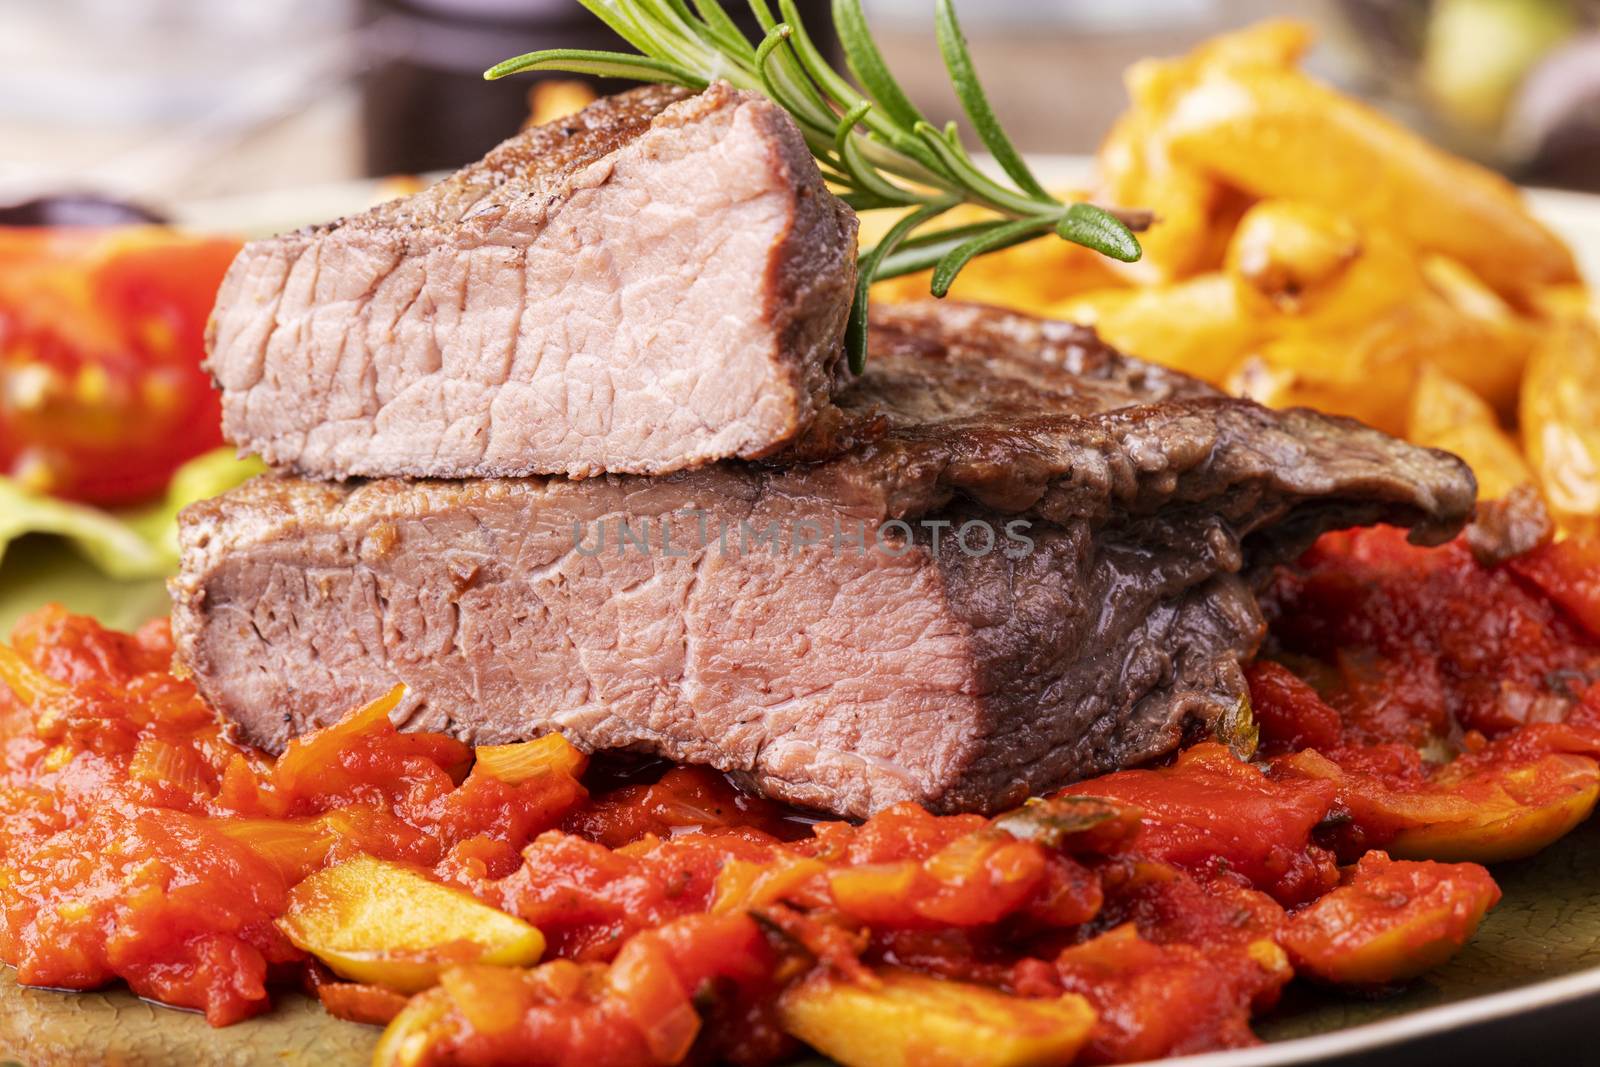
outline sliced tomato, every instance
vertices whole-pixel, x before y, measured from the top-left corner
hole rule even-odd
[[[1510,568],[1536,585],[1544,594],[1563,608],[1593,637],[1600,638],[1600,539],[1576,537],[1542,545],[1510,561]]]
[[[179,464],[221,443],[219,400],[202,366],[205,327],[222,277],[239,248],[237,239],[185,235],[165,228],[140,226],[109,230],[0,229],[0,472],[42,492],[106,506],[136,502],[160,493]]]

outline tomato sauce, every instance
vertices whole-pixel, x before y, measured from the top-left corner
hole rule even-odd
[[[894,970],[921,972],[1028,1000],[1081,997],[1095,1019],[1079,1053],[1082,1062],[1119,1062],[1253,1043],[1250,1021],[1296,976],[1372,990],[1410,977],[1456,952],[1499,896],[1483,863],[1528,854],[1586,818],[1600,792],[1599,555],[1585,546],[1549,546],[1500,566],[1480,564],[1460,543],[1425,551],[1379,530],[1327,536],[1270,592],[1271,642],[1248,674],[1262,751],[1248,763],[1221,743],[1199,742],[1163,764],[1088,780],[993,819],[895,806],[859,824],[819,820],[749,795],[707,769],[587,758],[555,738],[518,751],[475,750],[443,735],[397,733],[387,717],[396,693],[294,742],[276,759],[235,742],[186,680],[171,673],[171,640],[164,623],[123,635],[53,608],[27,618],[0,652],[0,955],[26,984],[88,990],[114,981],[224,1026],[269,1008],[275,991],[300,985],[344,1018],[389,1024],[378,1054],[383,1064],[538,1062],[634,1067],[688,1062],[777,1063],[802,1051],[785,1024],[788,999],[821,973],[872,991]],[[337,956],[296,947],[283,921],[302,879],[360,856],[391,862],[536,929],[543,942],[538,965],[492,965],[445,946],[434,984],[420,992],[337,978]]]

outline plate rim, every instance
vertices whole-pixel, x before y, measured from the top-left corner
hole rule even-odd
[[[1325,1058],[1392,1047],[1409,1040],[1447,1032],[1466,1024],[1490,1023],[1536,1009],[1554,1006],[1600,994],[1600,965],[1494,993],[1467,997],[1447,1004],[1414,1010],[1388,1019],[1242,1049],[1216,1051],[1137,1064],[1129,1067],[1152,1067],[1157,1064],[1179,1067],[1284,1067],[1288,1065],[1312,1063]]]

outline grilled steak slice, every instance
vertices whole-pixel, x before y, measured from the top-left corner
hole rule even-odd
[[[211,330],[209,366],[223,391],[224,433],[242,448],[314,476],[464,476],[673,471],[724,457],[759,457],[788,443],[826,405],[854,283],[855,216],[826,189],[797,127],[767,99],[718,84],[700,94],[654,85],[599,101],[573,117],[524,132],[433,188],[354,218],[246,245],[221,286]]]
[[[670,476],[329,485],[266,477],[183,514],[183,575],[173,584],[178,651],[208,697],[268,749],[403,680],[410,688],[404,721],[487,744],[559,730],[586,748],[630,747],[739,772],[771,796],[854,816],[909,798],[942,810],[998,810],[1033,792],[1171,751],[1187,730],[1218,730],[1246,695],[1239,669],[1264,629],[1251,590],[1255,570],[1296,552],[1325,528],[1379,520],[1410,524],[1426,539],[1446,537],[1469,517],[1475,486],[1461,462],[1309,411],[1275,413],[1101,348],[1087,330],[984,309],[928,306],[879,312],[868,372],[785,466],[727,463]]]

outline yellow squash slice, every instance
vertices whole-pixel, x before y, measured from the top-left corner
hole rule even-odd
[[[362,856],[311,875],[291,891],[289,906],[279,925],[296,946],[314,955],[341,977],[412,993],[432,986],[443,968],[467,962],[522,966],[536,962],[545,948],[541,931],[522,920],[484,904],[462,890],[433,881],[408,866]]]
[[[1049,999],[1024,999],[979,986],[894,970],[882,972],[878,988],[824,974],[790,988],[780,1000],[780,1017],[785,1030],[846,1067],[1053,1067],[1072,1063],[1091,1031],[1097,1016],[1086,1000],[1072,993]]]

